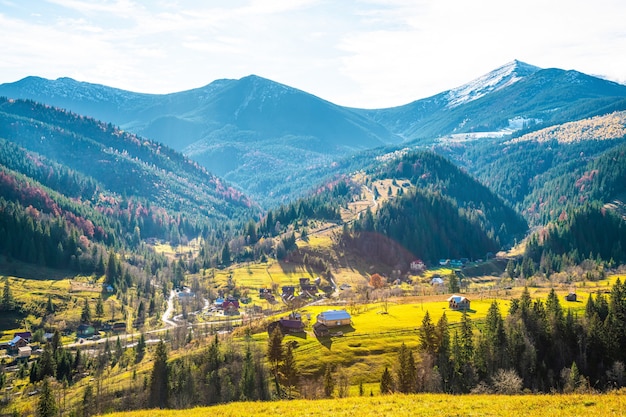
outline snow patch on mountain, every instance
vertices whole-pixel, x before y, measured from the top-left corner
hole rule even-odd
[[[447,107],[453,108],[465,103],[473,101],[482,97],[489,93],[502,89],[511,85],[527,76],[541,69],[517,60],[514,60],[468,83],[444,93],[448,102]]]

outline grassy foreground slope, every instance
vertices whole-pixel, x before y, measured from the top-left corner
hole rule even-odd
[[[111,413],[110,417],[189,417],[213,415],[226,416],[320,416],[331,416],[335,417],[350,416],[373,417],[384,416],[388,417],[401,416],[531,416],[599,416],[622,415],[626,402],[626,396],[618,394],[523,395],[518,396],[498,395],[476,395],[454,396],[442,394],[417,394],[413,395],[395,395],[368,397],[353,397],[341,399],[284,401],[278,402],[244,402],[187,410],[148,410],[136,412]]]

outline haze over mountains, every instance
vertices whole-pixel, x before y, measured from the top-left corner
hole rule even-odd
[[[123,129],[165,144],[197,161],[209,170],[237,185],[246,193],[267,206],[303,193],[310,186],[333,172],[333,165],[360,151],[381,147],[427,144],[442,136],[480,132],[511,132],[522,129],[531,130],[626,108],[626,86],[573,71],[543,69],[515,60],[463,86],[395,108],[370,110],[342,107],[296,89],[256,76],[250,76],[237,80],[218,80],[198,89],[163,95],[140,94],[64,78],[53,80],[31,77],[12,83],[0,85],[0,96],[24,98],[68,109],[74,112],[118,125]]]

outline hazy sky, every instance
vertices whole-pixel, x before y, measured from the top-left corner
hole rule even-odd
[[[64,0],[0,0],[0,83],[15,81],[29,75],[53,78],[65,76],[139,92],[166,93],[199,87],[221,78],[238,78],[254,74],[301,89],[341,105],[370,108],[400,105],[458,86],[515,59],[539,66],[572,69],[626,83],[626,0],[534,0],[518,1],[496,0],[327,0],[134,1],[130,0],[92,1]]]

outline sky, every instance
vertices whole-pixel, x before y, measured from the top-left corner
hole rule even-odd
[[[402,105],[461,85],[515,59],[544,68],[573,69],[626,84],[626,2],[622,0],[472,0],[203,0],[159,1],[0,0],[0,83],[13,82],[30,75],[53,79],[64,77],[145,93],[168,93],[200,87],[222,78],[236,79],[253,74],[300,89],[340,105],[364,108],[378,108]]]

